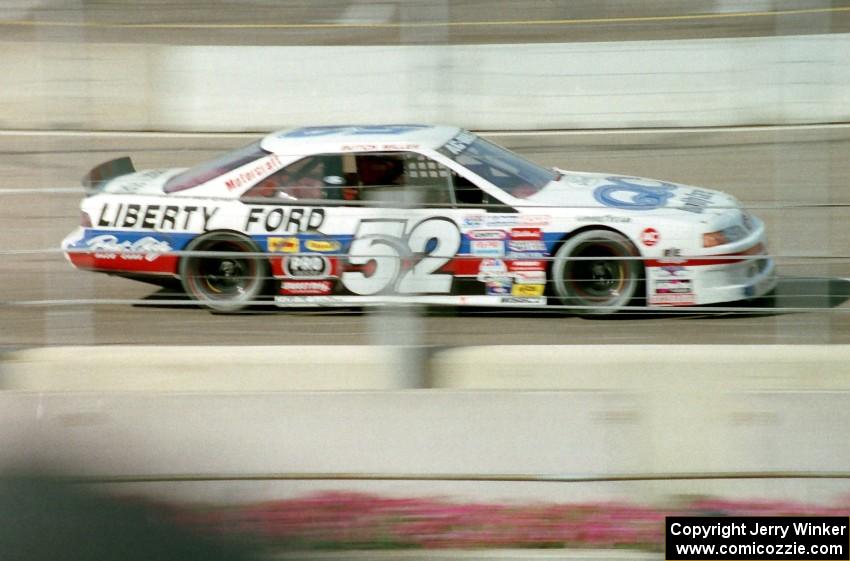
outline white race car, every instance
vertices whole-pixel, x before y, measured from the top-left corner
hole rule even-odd
[[[611,313],[627,306],[692,306],[760,297],[772,290],[776,282],[773,260],[766,254],[764,224],[743,210],[733,197],[717,191],[642,178],[546,169],[468,131],[448,126],[396,125],[392,126],[323,126],[283,130],[195,168],[135,171],[129,157],[96,166],[84,180],[88,195],[81,202],[82,224],[62,242],[67,257],[77,268],[149,280],[179,279],[188,295],[214,311],[234,311],[268,301],[280,306],[355,306],[392,303],[540,307],[555,303],[585,314]]]

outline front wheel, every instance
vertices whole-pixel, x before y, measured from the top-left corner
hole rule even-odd
[[[269,274],[268,262],[264,257],[257,255],[260,251],[250,239],[234,233],[216,232],[200,236],[191,242],[185,249],[189,254],[181,259],[179,273],[182,285],[187,294],[209,309],[220,312],[236,312],[252,304],[263,293]],[[193,252],[205,253],[198,255]]]
[[[602,315],[614,313],[628,304],[636,294],[641,282],[643,267],[638,250],[624,235],[608,230],[588,230],[572,236],[566,240],[556,253],[552,269],[552,275],[555,294],[564,305],[577,307],[574,312],[581,315]]]

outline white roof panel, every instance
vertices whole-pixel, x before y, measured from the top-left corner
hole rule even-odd
[[[401,125],[351,125],[307,127],[277,131],[266,136],[262,142],[262,147],[270,152],[289,155],[325,152],[401,150],[420,148],[437,149],[460,132],[459,127],[403,124]]]

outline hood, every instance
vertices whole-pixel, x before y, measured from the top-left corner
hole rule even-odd
[[[104,193],[119,194],[164,195],[163,188],[166,182],[176,175],[182,172],[186,168],[174,168],[170,169],[151,169],[119,176],[108,181],[100,191]]]
[[[735,198],[723,192],[664,181],[637,177],[556,170],[562,174],[558,180],[550,183],[534,195],[524,200],[534,205],[582,208],[595,211],[604,210],[609,213],[634,215],[647,213],[696,218],[703,217],[714,217],[741,207]]]

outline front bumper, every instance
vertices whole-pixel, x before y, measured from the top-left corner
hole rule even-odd
[[[649,306],[688,306],[730,302],[761,297],[765,295],[775,288],[777,281],[775,262],[769,256],[761,256],[725,264],[699,265],[664,265],[656,267],[647,267],[647,300]]]
[[[646,262],[647,302],[648,306],[691,306],[740,301],[762,297],[774,289],[778,281],[775,262],[767,252],[764,222],[752,216],[749,236],[726,246],[713,248],[711,252],[675,259],[665,259]]]

